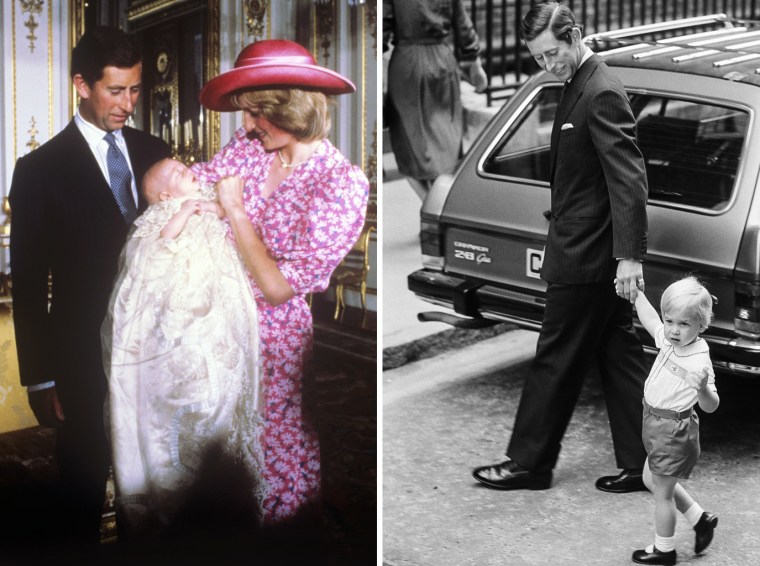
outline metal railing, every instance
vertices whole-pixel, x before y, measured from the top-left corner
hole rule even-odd
[[[526,12],[538,2],[534,0],[470,0],[468,8],[481,40],[481,57],[488,77],[487,102],[489,106],[495,101],[507,98],[531,74],[539,70],[519,37],[519,25]],[[760,0],[565,0],[564,4],[572,9],[583,26],[584,36],[616,29],[715,13],[724,13],[730,18],[754,20],[760,19]]]

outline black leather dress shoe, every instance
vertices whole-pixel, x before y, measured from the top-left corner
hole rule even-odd
[[[656,565],[671,566],[676,564],[676,558],[677,554],[675,550],[667,552],[662,552],[653,547],[653,551],[649,552],[645,549],[635,551],[632,555],[632,559],[635,563],[642,564]]]
[[[699,554],[709,546],[713,538],[714,530],[717,526],[718,522],[718,518],[714,515],[707,512],[703,512],[698,523],[693,527],[696,533],[695,546],[695,553]]]
[[[616,476],[605,476],[598,479],[595,484],[596,488],[602,491],[614,493],[626,493],[647,490],[643,482],[641,470],[624,470]]]
[[[551,486],[552,475],[552,471],[537,473],[532,472],[523,468],[511,460],[507,460],[500,463],[487,466],[479,467],[473,470],[473,477],[477,480],[490,488],[502,490],[514,490],[519,489],[542,490],[547,489]]]

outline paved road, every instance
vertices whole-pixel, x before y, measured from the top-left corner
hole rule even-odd
[[[470,476],[472,467],[501,460],[511,428],[527,366],[535,350],[536,332],[513,331],[462,349],[453,344],[446,354],[383,372],[382,562],[388,566],[523,566],[629,565],[632,551],[651,543],[653,536],[653,502],[649,493],[612,495],[594,489],[596,477],[616,472],[603,397],[596,376],[590,375],[567,433],[551,490],[535,492],[495,492],[479,486]],[[755,566],[760,564],[760,413],[757,409],[760,382],[727,379],[717,382],[723,402],[716,414],[702,416],[702,458],[686,486],[704,507],[718,514],[720,520],[713,545],[702,556],[693,555],[693,531],[680,519],[676,532],[679,563],[706,566]],[[383,348],[399,346],[450,328],[440,323],[417,323],[415,313],[436,308],[415,298],[406,289],[406,274],[420,266],[417,239],[419,203],[406,181],[392,178],[383,184]]]
[[[650,543],[653,538],[653,501],[647,492],[617,495],[600,492],[592,485],[598,476],[616,472],[603,398],[597,378],[590,375],[565,438],[552,489],[538,492],[497,492],[479,486],[470,476],[471,467],[501,460],[511,428],[525,374],[535,343],[535,333],[511,332],[470,347],[383,373],[383,563],[388,566],[547,565],[628,565],[632,551]],[[760,382],[719,380],[722,403],[717,413],[702,416],[702,457],[686,487],[705,508],[716,513],[720,520],[713,545],[702,556],[693,555],[693,531],[680,519],[675,534],[680,563],[704,566],[752,566],[760,564],[760,421],[757,410]]]

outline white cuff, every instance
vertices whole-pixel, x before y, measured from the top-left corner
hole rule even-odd
[[[55,386],[55,381],[51,381],[47,382],[33,385],[27,386],[27,392],[29,393],[38,391],[50,388]]]

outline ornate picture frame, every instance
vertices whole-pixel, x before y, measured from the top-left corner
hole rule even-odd
[[[198,101],[199,92],[205,82],[218,73],[219,47],[219,1],[186,0],[182,2],[174,0],[136,2],[126,11],[130,30],[141,44],[144,59],[143,74],[144,91],[151,94],[143,99],[140,127],[165,140],[171,146],[174,157],[188,164],[209,159],[219,148],[219,115],[203,108]],[[141,114],[136,113],[136,122]]]

